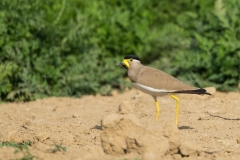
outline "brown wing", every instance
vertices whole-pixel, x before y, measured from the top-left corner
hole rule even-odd
[[[155,69],[150,67],[144,66],[138,75],[136,83],[137,83],[150,87],[157,89],[163,89],[169,91],[178,91],[191,90],[195,90],[200,89],[187,84],[175,78],[160,70]]]

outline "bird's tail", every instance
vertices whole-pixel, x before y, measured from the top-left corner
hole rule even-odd
[[[191,90],[185,90],[175,91],[171,93],[178,93],[191,94],[203,94],[212,95],[209,93],[204,89],[200,88],[201,89]]]

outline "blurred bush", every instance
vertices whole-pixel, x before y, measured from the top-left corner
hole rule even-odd
[[[201,3],[195,12],[189,11],[181,13],[178,17],[179,18],[176,22],[176,26],[185,32],[182,36],[186,43],[187,48],[178,49],[175,53],[177,54],[172,54],[168,57],[158,60],[162,62],[161,67],[162,68],[169,73],[176,76],[180,79],[200,87],[211,86],[215,86],[218,90],[223,91],[237,90],[237,86],[240,81],[240,27],[239,29],[240,21],[240,1],[234,0],[231,1],[217,0],[212,4],[214,4],[212,9],[207,11],[204,6],[210,1]],[[167,61],[168,65],[164,66]]]
[[[31,100],[48,96],[80,96],[84,94],[94,94],[99,93],[108,96],[113,88],[122,89],[131,85],[125,79],[125,70],[116,66],[126,54],[137,54],[142,60],[144,64],[150,64],[192,84],[202,87],[212,85],[223,91],[233,90],[240,79],[239,75],[240,66],[239,61],[240,57],[239,48],[239,27],[240,5],[238,0],[227,1],[215,0],[204,1],[196,0],[174,0],[170,2],[166,0],[159,1],[153,0],[141,0],[137,1],[123,0],[50,0],[46,1],[38,0],[0,0],[0,101],[8,101]]]

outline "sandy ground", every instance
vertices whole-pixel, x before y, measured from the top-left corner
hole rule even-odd
[[[216,92],[211,88],[212,96],[186,95],[178,95],[180,101],[179,122],[178,127],[174,128],[175,108],[175,100],[168,96],[158,98],[159,104],[161,108],[161,112],[158,122],[155,121],[155,106],[152,97],[135,89],[130,90],[123,93],[114,93],[113,96],[106,97],[102,96],[84,96],[76,99],[68,98],[59,98],[53,97],[25,103],[6,103],[0,105],[0,142],[13,142],[17,143],[30,142],[31,146],[26,150],[15,153],[16,148],[10,147],[0,147],[0,159],[13,159],[22,158],[30,153],[36,159],[52,160],[59,159],[168,159],[240,159],[240,92],[234,92],[226,93]],[[56,144],[66,148],[66,152],[54,146]]]

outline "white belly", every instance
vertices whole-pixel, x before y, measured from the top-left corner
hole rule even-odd
[[[146,86],[136,83],[132,83],[135,87],[145,93],[149,94],[153,96],[162,96],[167,95],[170,93],[168,92],[173,92],[173,90],[168,91],[170,90],[160,89],[156,89]]]

